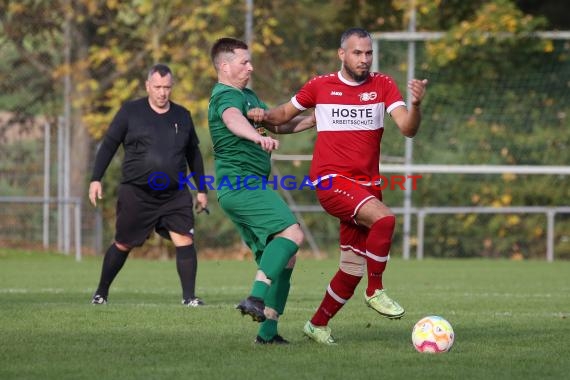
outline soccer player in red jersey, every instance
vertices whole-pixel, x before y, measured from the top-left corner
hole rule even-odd
[[[304,334],[322,344],[336,344],[328,324],[333,317],[352,296],[362,277],[367,274],[367,286],[364,296],[366,304],[383,316],[392,319],[400,319],[404,314],[404,309],[386,293],[382,279],[388,260],[395,224],[395,214],[382,202],[382,193],[375,179],[379,178],[380,145],[384,128],[384,114],[389,113],[403,135],[410,138],[416,135],[420,125],[421,117],[420,106],[426,91],[427,80],[412,79],[408,84],[412,96],[410,110],[406,105],[394,80],[387,75],[370,71],[373,55],[371,35],[365,30],[360,28],[351,28],[342,33],[338,55],[342,65],[340,71],[315,77],[307,82],[288,102],[269,110],[253,109],[247,115],[255,121],[278,125],[283,124],[307,109],[314,108],[316,120],[317,135],[309,177],[315,187],[319,201],[326,211],[340,220],[340,266],[327,287],[324,298],[313,317],[304,326]]]

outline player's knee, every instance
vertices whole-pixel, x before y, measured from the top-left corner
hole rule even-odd
[[[351,275],[359,277],[363,277],[365,270],[366,264],[366,260],[364,257],[357,255],[352,251],[348,250],[343,250],[341,251],[339,268],[344,272]]]
[[[132,249],[131,248],[130,246],[114,241],[116,242],[114,243],[117,248],[118,249],[123,252],[128,252]]]
[[[175,246],[185,246],[192,245],[193,243],[193,236],[191,235],[185,235],[173,232],[174,231],[169,231],[169,235],[171,239]]]
[[[291,239],[297,246],[301,246],[304,241],[304,233],[298,224],[293,225],[289,228],[292,228],[291,233]]]
[[[385,218],[395,218],[393,211],[378,199],[373,198],[366,202],[361,208],[356,215],[355,219],[358,224],[363,225],[370,228],[377,222]]]
[[[290,226],[275,236],[279,236],[285,238],[286,238],[294,242],[297,246],[301,246],[304,241],[304,234],[302,230],[298,224],[295,224]]]

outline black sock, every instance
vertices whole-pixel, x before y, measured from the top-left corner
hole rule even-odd
[[[96,293],[106,298],[108,296],[109,288],[111,284],[123,266],[127,258],[130,251],[120,251],[114,243],[108,248],[108,249],[104,257],[100,280]]]
[[[197,269],[197,254],[193,243],[192,245],[176,247],[176,261],[177,269],[180,279],[184,301],[195,297],[195,288]]]

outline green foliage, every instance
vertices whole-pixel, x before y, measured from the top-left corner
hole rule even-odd
[[[449,30],[443,39],[427,44],[428,64],[433,65],[439,69],[453,65],[453,72],[459,75],[448,80],[461,79],[462,83],[478,80],[497,80],[501,78],[501,74],[513,69],[524,67],[532,71],[532,63],[536,64],[537,60],[533,58],[533,54],[551,50],[549,41],[523,38],[546,24],[544,19],[526,16],[508,0],[498,0],[486,4],[476,13],[473,19],[463,21]]]

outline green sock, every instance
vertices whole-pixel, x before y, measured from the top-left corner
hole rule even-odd
[[[265,297],[265,305],[274,309],[281,315],[283,314],[289,293],[290,287],[290,280],[293,270],[292,268],[285,268],[272,285],[269,289]]]
[[[250,295],[256,297],[263,299],[265,299],[267,293],[270,288],[270,286],[266,283],[262,281],[255,281],[253,285],[252,290]]]
[[[286,266],[290,259],[290,258],[294,256],[298,249],[298,246],[292,241],[286,238],[278,237],[272,240],[266,247],[260,261],[259,267],[271,281],[278,279],[277,278]]]
[[[292,268],[285,268],[268,290],[265,300],[265,305],[276,310],[279,315],[283,314],[289,293],[290,285],[290,280],[293,270]],[[277,320],[268,319],[262,323],[261,323],[258,334],[262,338],[266,340],[270,340],[278,333],[277,328]]]
[[[258,335],[265,340],[269,340],[273,338],[277,333],[277,325],[278,321],[276,320],[270,319],[266,319],[265,321],[260,324]]]

